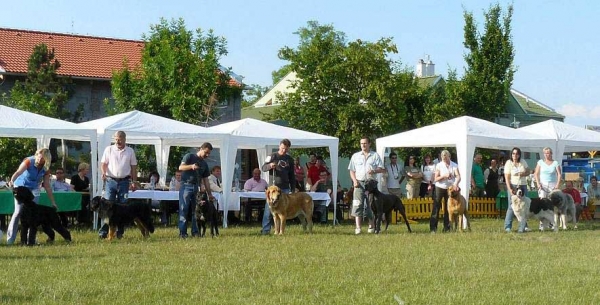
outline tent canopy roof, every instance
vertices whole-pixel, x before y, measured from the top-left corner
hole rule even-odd
[[[555,140],[564,144],[564,152],[574,152],[598,149],[600,148],[600,133],[598,132],[575,126],[554,120],[545,121],[520,128],[520,130],[551,137]]]

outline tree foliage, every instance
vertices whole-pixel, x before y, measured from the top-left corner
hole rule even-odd
[[[270,88],[268,87],[264,87],[257,84],[251,84],[253,85],[249,85],[250,89],[245,90],[243,94],[242,104],[242,108],[244,108],[252,105],[256,103],[261,97],[267,93]]]
[[[292,127],[337,137],[340,139],[340,155],[349,156],[357,150],[360,138],[365,135],[373,138],[398,132],[410,128],[420,126],[421,122],[417,114],[422,112],[423,95],[412,74],[400,68],[400,63],[389,59],[391,54],[397,53],[397,49],[390,38],[382,38],[375,42],[370,42],[359,40],[348,42],[344,33],[336,30],[330,25],[321,25],[315,21],[311,21],[295,33],[300,37],[297,48],[285,47],[279,50],[279,58],[288,61],[289,70],[297,73],[298,81],[290,85],[298,89],[294,92],[280,95],[281,105],[270,119],[283,119]]]
[[[211,121],[218,119],[220,103],[240,94],[241,87],[229,85],[230,78],[229,71],[220,66],[219,60],[227,54],[226,38],[214,35],[213,30],[205,31],[198,29],[194,32],[187,30],[183,19],[167,21],[161,18],[160,23],[151,26],[149,34],[142,36],[145,42],[140,66],[131,68],[126,60],[123,69],[113,73],[112,86],[114,105],[106,101],[107,109],[113,109],[111,114],[137,110],[193,124],[206,126]],[[148,146],[137,151],[141,157],[140,169],[147,169],[152,165],[143,163],[153,159],[154,151]],[[181,161],[182,150],[171,151],[170,163],[173,167]]]
[[[67,86],[71,83],[70,79],[58,76],[57,71],[60,67],[60,63],[56,57],[54,49],[50,49],[44,44],[39,44],[34,47],[28,61],[28,72],[24,81],[16,81],[10,92],[10,96],[7,100],[7,105],[14,108],[46,116],[72,121],[76,121],[80,114],[79,112],[71,113],[66,106],[70,96]],[[24,139],[0,138],[0,154],[3,160],[0,164],[0,172],[10,174],[14,172],[24,157],[32,155],[36,148],[36,139]]]

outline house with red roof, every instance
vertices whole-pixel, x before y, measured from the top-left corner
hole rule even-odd
[[[61,65],[57,72],[58,75],[72,78],[74,94],[68,104],[68,108],[74,112],[81,105],[84,111],[82,122],[107,116],[103,102],[105,98],[112,99],[111,87],[110,83],[113,71],[122,69],[124,60],[128,61],[131,68],[140,64],[144,41],[89,36],[81,35],[24,30],[5,28],[0,28],[0,93],[9,92],[17,80],[23,81],[27,73],[28,60],[35,46],[43,43],[55,51],[55,57]],[[226,101],[219,103],[220,118],[215,124],[241,119],[241,96]],[[242,86],[241,78],[233,73],[229,85]]]

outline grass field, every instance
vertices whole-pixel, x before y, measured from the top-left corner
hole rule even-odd
[[[579,229],[559,232],[505,233],[502,228],[503,221],[498,219],[474,219],[471,233],[430,233],[426,222],[413,225],[414,233],[408,234],[404,225],[393,225],[387,233],[354,235],[353,225],[349,223],[338,226],[315,225],[314,234],[303,234],[299,225],[288,225],[287,236],[259,236],[259,226],[244,226],[222,229],[220,238],[179,240],[176,227],[161,228],[147,240],[141,239],[139,232],[129,228],[122,240],[110,242],[99,240],[93,231],[73,231],[74,243],[67,244],[59,238],[55,244],[32,247],[8,246],[0,245],[0,303],[7,304],[304,304],[450,304],[592,304],[600,302],[598,279],[600,272],[600,222],[580,223]],[[46,240],[42,233],[37,239]],[[537,227],[531,220],[530,227]]]

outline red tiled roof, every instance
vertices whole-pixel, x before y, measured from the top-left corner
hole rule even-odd
[[[57,72],[60,75],[66,75],[74,77],[84,77],[110,79],[113,71],[123,68],[123,61],[126,57],[132,67],[139,64],[144,43],[143,41],[96,37],[56,33],[0,28],[0,66],[8,73],[27,73],[27,62],[33,50],[34,46],[43,43],[55,50],[55,58],[60,62],[61,66]]]

